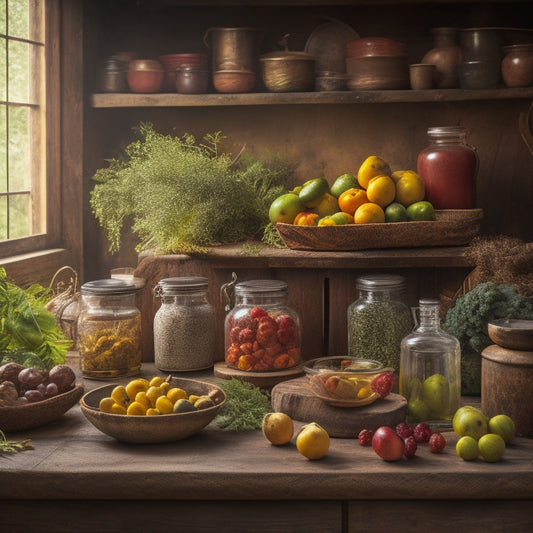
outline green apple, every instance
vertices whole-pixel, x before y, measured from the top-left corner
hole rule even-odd
[[[302,203],[308,208],[313,208],[319,205],[325,194],[329,192],[329,184],[325,178],[315,178],[305,182],[302,187],[299,193],[299,197]]]
[[[423,399],[430,409],[435,414],[443,416],[447,414],[449,410],[449,384],[447,379],[441,374],[433,374],[425,379],[422,385],[423,393]]]
[[[292,224],[297,214],[305,210],[305,207],[300,200],[298,195],[293,193],[286,193],[275,199],[272,203],[269,210],[269,218],[273,225],[278,222]]]
[[[339,198],[342,193],[351,188],[356,188],[360,189],[362,188],[359,184],[355,175],[348,173],[346,173],[339,176],[335,181],[331,187],[330,192],[334,197]]]
[[[453,416],[452,423],[454,431],[460,436],[470,436],[475,439],[478,440],[488,432],[488,418],[478,409],[471,406],[463,406],[458,409]]]
[[[490,433],[499,434],[504,440],[506,444],[510,444],[515,435],[515,425],[513,420],[508,416],[503,414],[499,414],[489,419],[488,424],[488,432]]]

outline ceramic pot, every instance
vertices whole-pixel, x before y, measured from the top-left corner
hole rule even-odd
[[[432,28],[432,32],[434,39],[434,47],[423,56],[421,63],[435,65],[435,87],[440,89],[447,88],[454,88],[459,86],[457,67],[462,59],[461,49],[458,43],[459,32],[458,29],[450,27]]]
[[[533,86],[533,44],[521,44],[503,47],[505,55],[502,61],[501,70],[504,83],[509,87],[526,87]]]
[[[503,36],[502,30],[497,28],[467,28],[460,31],[460,45],[462,53],[462,58],[464,62],[475,61],[493,61],[500,60],[502,56]]]

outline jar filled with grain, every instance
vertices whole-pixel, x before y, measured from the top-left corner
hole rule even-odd
[[[103,279],[85,283],[81,288],[81,305],[77,329],[77,343],[80,356],[80,365],[83,377],[97,379],[105,379],[136,374],[140,372],[142,357],[141,314],[135,303],[135,298],[139,289],[135,284],[116,279]]]
[[[419,303],[420,318],[417,327],[401,341],[401,353],[399,391],[408,401],[408,414],[407,418],[410,423],[427,422],[432,428],[451,428],[453,415],[460,406],[461,390],[461,382],[460,365],[461,361],[460,344],[458,339],[441,329],[439,316],[440,302],[436,299],[421,299]]]
[[[300,363],[301,358],[300,347],[301,340],[299,315],[287,305],[288,289],[286,282],[279,280],[253,280],[236,283],[234,290],[235,305],[225,317],[225,362],[230,367],[246,371],[267,371],[288,369]]]
[[[154,317],[154,358],[156,367],[165,372],[182,371],[195,371],[209,368],[213,366],[215,347],[215,310],[208,300],[208,280],[204,277],[173,277],[160,280],[154,290],[155,297],[161,299],[161,305]]]
[[[359,298],[350,305],[347,312],[348,334],[348,354],[353,357],[377,360],[387,367],[392,367],[398,373],[400,365],[400,349],[401,341],[413,329],[413,320],[410,308],[407,303],[406,288],[406,281],[404,277],[397,275],[377,273],[364,276],[357,279],[357,288],[359,292]]]

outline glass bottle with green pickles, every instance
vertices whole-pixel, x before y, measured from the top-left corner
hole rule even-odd
[[[408,415],[407,419],[409,423],[427,422],[432,428],[451,428],[453,415],[460,405],[461,390],[460,363],[460,344],[458,339],[442,330],[439,317],[440,303],[438,299],[420,299],[419,304],[420,319],[416,328],[402,340],[401,347],[399,392],[408,400]]]

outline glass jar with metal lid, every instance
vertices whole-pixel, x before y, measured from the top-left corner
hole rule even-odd
[[[299,315],[287,305],[288,289],[286,282],[279,280],[253,280],[237,283],[234,288],[235,305],[227,315],[225,321],[225,361],[228,366],[247,371],[261,371],[282,370],[293,367],[301,361],[300,345],[301,339]]]
[[[357,279],[357,287],[359,291],[359,298],[350,305],[347,312],[348,332],[348,354],[353,357],[377,360],[386,366],[394,368],[398,373],[400,364],[400,347],[402,339],[413,329],[413,319],[411,311],[407,303],[406,288],[406,281],[403,276],[377,273],[364,276]]]
[[[193,371],[209,368],[213,365],[215,348],[216,336],[215,312],[213,306],[209,303],[207,294],[208,286],[208,280],[204,277],[174,277],[160,280],[154,290],[155,297],[161,299],[161,305],[154,317],[154,357],[156,367],[166,372],[179,371]]]
[[[136,374],[140,371],[142,358],[141,314],[135,303],[135,299],[139,287],[132,283],[116,279],[103,279],[85,283],[81,288],[81,308],[78,320],[77,343],[80,356],[80,365],[83,376],[89,378],[103,379]]]

